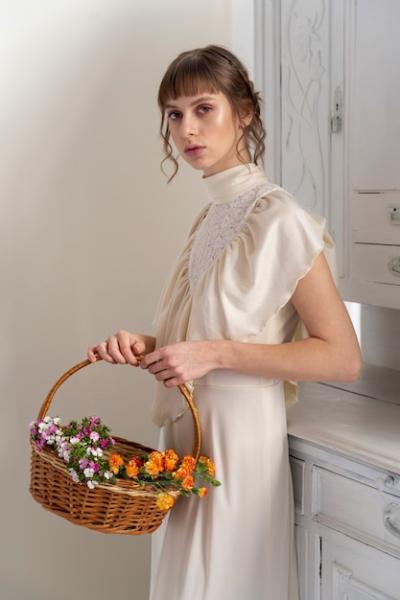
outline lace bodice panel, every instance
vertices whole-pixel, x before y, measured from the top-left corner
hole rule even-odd
[[[191,294],[193,294],[197,282],[213,263],[216,258],[221,254],[229,243],[241,230],[251,210],[263,210],[267,200],[260,197],[266,192],[271,190],[271,183],[265,183],[258,186],[230,201],[218,203],[211,203],[209,209],[198,227],[190,254],[189,261],[189,282]]]

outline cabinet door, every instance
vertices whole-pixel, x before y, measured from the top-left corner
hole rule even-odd
[[[338,286],[344,299],[400,309],[400,171],[399,167],[400,145],[400,39],[397,32],[400,19],[400,2],[396,0],[331,0],[325,3],[318,0],[281,0],[281,182],[302,204],[326,216],[328,227],[336,243]],[[370,253],[383,253],[387,244],[392,244],[391,253],[372,262],[364,259]]]
[[[321,550],[322,554],[321,569],[321,600],[400,600],[400,560],[377,550],[365,544],[356,541],[346,536],[332,531],[324,530]]]

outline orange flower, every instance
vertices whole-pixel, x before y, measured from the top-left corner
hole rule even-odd
[[[126,466],[126,469],[128,476],[132,478],[137,476],[142,465],[142,461],[137,457],[133,457],[133,458],[129,460]]]
[[[151,460],[147,460],[144,464],[145,471],[154,478],[156,478],[160,472],[160,468],[159,467],[156,463]]]
[[[165,492],[161,492],[157,494],[157,499],[156,501],[157,507],[163,510],[167,510],[171,508],[175,503],[175,498],[171,495]]]
[[[172,471],[175,469],[179,459],[179,457],[172,448],[165,450],[165,467],[166,471]]]
[[[191,489],[194,485],[194,479],[192,475],[188,475],[183,479],[182,483],[182,487],[185,489]]]
[[[183,459],[182,460],[181,467],[185,469],[191,474],[194,470],[196,463],[196,462],[193,456],[189,455],[185,455]]]
[[[207,495],[208,491],[209,490],[205,487],[200,487],[198,493],[199,496],[202,497]]]
[[[164,453],[162,452],[156,451],[152,451],[149,455],[148,460],[156,465],[159,471],[163,471],[164,469]]]
[[[188,472],[185,468],[180,467],[179,469],[172,473],[173,478],[178,479],[183,479],[190,474]]]
[[[109,460],[109,465],[110,469],[114,474],[118,474],[119,472],[120,467],[124,464],[123,458],[120,454],[116,453],[114,453],[110,455]]]
[[[215,477],[215,463],[209,457],[205,456],[200,456],[199,458],[199,462],[202,463],[206,464],[209,476]]]

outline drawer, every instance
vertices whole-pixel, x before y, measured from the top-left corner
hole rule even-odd
[[[389,494],[353,479],[333,472],[323,468],[314,466],[312,475],[313,487],[312,519],[368,544],[400,557],[400,497]]]
[[[400,244],[400,191],[385,191],[373,193],[355,193],[352,197],[352,237],[353,241],[393,244]]]
[[[353,243],[352,248],[352,276],[356,279],[368,282],[390,284],[400,286],[400,246],[389,245]]]

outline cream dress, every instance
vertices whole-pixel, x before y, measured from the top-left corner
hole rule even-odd
[[[216,369],[189,383],[199,412],[202,435],[201,453],[214,459],[219,487],[208,486],[208,495],[202,498],[194,495],[180,498],[160,527],[152,534],[150,600],[245,600],[299,600],[297,560],[294,532],[294,501],[287,440],[286,408],[297,401],[297,382],[255,376],[226,369]],[[182,251],[177,258],[161,294],[154,321],[157,348],[180,341],[222,339],[264,344],[279,344],[309,336],[290,300],[299,279],[305,275],[320,252],[324,251],[336,280],[336,262],[334,241],[326,228],[325,218],[301,207],[289,192],[269,181],[261,167],[249,162],[201,179],[207,202],[195,220]],[[193,421],[185,400],[176,386],[169,388],[158,382],[152,409],[153,422],[160,427],[159,449],[174,448],[180,455],[193,453]]]

